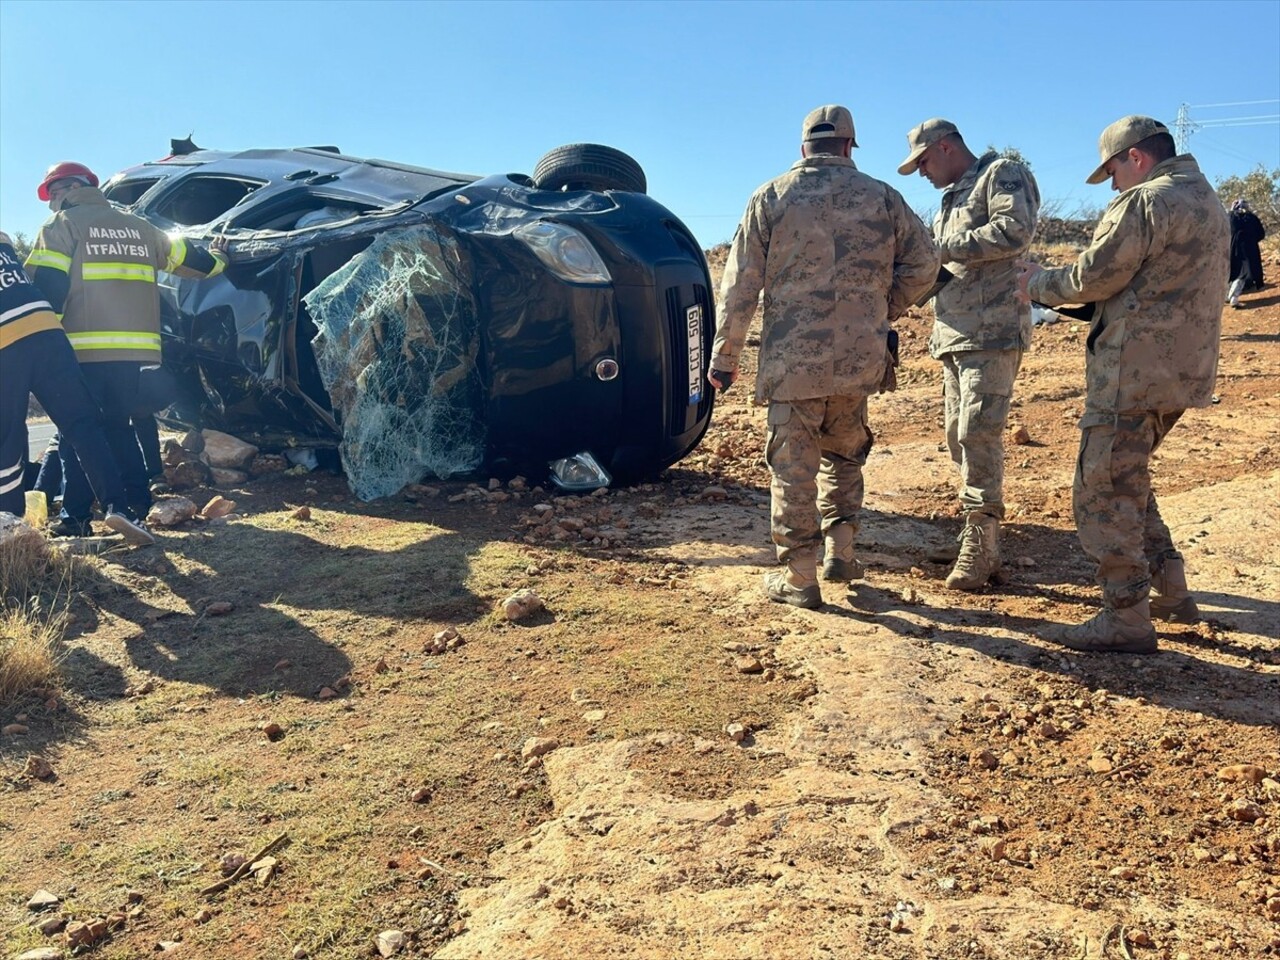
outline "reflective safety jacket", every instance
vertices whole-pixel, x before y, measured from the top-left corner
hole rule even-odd
[[[30,283],[18,254],[7,239],[0,241],[0,350],[30,335],[47,330],[60,329],[57,319],[43,294]]]
[[[80,362],[135,361],[145,366],[161,362],[160,315],[157,270],[192,277],[214,277],[226,267],[224,258],[179,238],[172,238],[146,221],[116,209],[97,188],[83,186],[67,195],[62,208],[42,226],[26,263],[27,269],[60,318]]]

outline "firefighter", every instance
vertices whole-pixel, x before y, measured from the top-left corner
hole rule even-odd
[[[62,322],[88,384],[101,409],[103,428],[125,481],[128,514],[136,520],[150,508],[147,470],[130,419],[138,407],[139,369],[161,363],[160,308],[156,271],[196,277],[214,277],[226,268],[225,239],[216,239],[208,250],[179,238],[171,238],[147,221],[114,208],[98,188],[99,178],[84,164],[63,161],[50,167],[36,192],[54,214],[41,228],[26,263],[28,272]],[[93,498],[71,443],[64,436],[61,451],[63,470],[63,503],[54,535],[81,536],[89,521]]]
[[[8,236],[0,232],[0,510],[20,517],[24,512],[24,478],[28,449],[26,422],[29,394],[33,394],[67,440],[74,444],[93,489],[106,512],[105,525],[138,546],[155,542],[153,536],[118,509],[125,497],[123,481],[99,423],[99,410],[87,387],[69,341],[45,297],[29,281]]]

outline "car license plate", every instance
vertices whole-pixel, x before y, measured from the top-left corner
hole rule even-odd
[[[699,303],[687,308],[686,315],[689,396],[689,405],[700,403],[703,391],[702,307]]]

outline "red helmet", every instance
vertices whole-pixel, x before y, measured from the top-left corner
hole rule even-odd
[[[86,166],[77,162],[64,161],[55,164],[48,169],[37,190],[38,198],[42,201],[49,201],[49,185],[56,181],[73,177],[85,178],[91,186],[95,187],[99,186],[99,178]]]

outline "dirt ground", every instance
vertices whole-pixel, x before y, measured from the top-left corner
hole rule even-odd
[[[867,506],[859,541],[866,579],[823,588],[825,607],[810,612],[768,603],[760,579],[770,565],[763,409],[751,405],[750,373],[721,400],[704,444],[657,483],[570,499],[520,485],[433,483],[371,505],[356,503],[336,475],[277,476],[221,493],[238,503],[233,517],[160,533],[161,546],[84,559],[64,589],[73,616],[62,685],[0,709],[0,941],[7,958],[44,947],[69,957],[68,929],[91,940],[76,950],[96,957],[339,958],[377,956],[376,937],[399,956],[454,958],[1154,958],[1280,957],[1280,298],[1274,285],[1225,313],[1217,403],[1185,415],[1155,459],[1156,487],[1206,620],[1197,626],[1161,626],[1158,656],[1077,655],[1041,639],[1047,625],[1090,617],[1099,598],[1073,532],[1069,494],[1083,400],[1084,327],[1067,320],[1037,329],[1018,381],[1013,418],[1031,439],[1008,447],[1005,547],[1013,582],[972,595],[945,590],[946,564],[928,559],[958,533],[954,470],[941,446],[939,370],[924,352],[931,319],[920,311],[900,322],[904,359],[898,392],[873,399]],[[227,856],[252,858],[274,840],[275,865],[212,891]],[[501,600],[527,587],[546,603],[530,619],[507,621]],[[51,780],[22,775],[29,754],[50,762]],[[39,889],[59,898],[40,912],[27,906]]]

